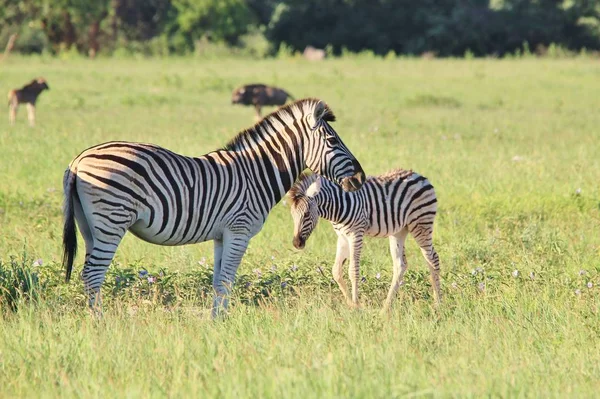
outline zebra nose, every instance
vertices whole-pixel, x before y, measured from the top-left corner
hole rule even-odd
[[[365,175],[364,171],[358,160],[354,159],[353,162],[355,173],[349,180],[350,185],[352,186],[353,190],[350,191],[354,191],[360,189],[364,183],[366,178]]]
[[[366,179],[365,173],[364,172],[361,167],[361,169],[353,176],[354,180],[355,181],[351,182],[355,188],[356,189],[360,189],[364,183]],[[358,183],[358,185],[355,185],[355,183]]]
[[[305,246],[305,240],[298,236],[295,236],[293,240],[293,244],[296,249],[303,249]]]
[[[365,182],[365,175],[362,170],[352,175],[354,176],[347,177],[342,180],[342,189],[347,192],[351,192],[359,190]]]

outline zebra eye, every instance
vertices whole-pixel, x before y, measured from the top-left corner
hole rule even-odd
[[[335,136],[331,135],[330,136],[326,136],[325,139],[326,140],[328,144],[333,145],[337,144],[337,138]]]

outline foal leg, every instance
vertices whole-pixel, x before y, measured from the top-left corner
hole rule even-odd
[[[352,286],[352,306],[358,307],[358,285],[360,277],[360,259],[363,241],[363,232],[357,232],[348,238],[350,259],[348,272]]]
[[[348,305],[352,305],[351,297],[350,297],[346,283],[343,278],[343,263],[348,259],[349,251],[348,242],[344,236],[340,233],[336,231],[338,235],[337,248],[335,261],[332,270],[333,278],[337,283]]]
[[[411,232],[421,249],[423,255],[427,261],[430,269],[431,281],[434,293],[435,302],[437,306],[441,301],[440,274],[440,267],[438,255],[434,248],[432,241],[433,229],[429,226],[426,227],[422,226],[418,226],[411,231]]]
[[[384,313],[388,311],[396,295],[408,266],[406,260],[404,243],[408,234],[408,229],[404,228],[397,234],[389,237],[390,252],[393,262],[393,275],[391,285],[381,313]]]

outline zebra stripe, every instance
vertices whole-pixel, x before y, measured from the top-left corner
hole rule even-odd
[[[348,303],[352,306],[358,306],[358,283],[360,275],[360,256],[365,235],[375,237],[389,237],[390,250],[394,265],[392,283],[382,311],[387,311],[395,297],[407,268],[404,244],[409,233],[415,238],[429,266],[436,304],[441,300],[439,272],[439,259],[432,242],[433,224],[437,209],[437,200],[434,189],[427,178],[411,171],[395,170],[377,177],[368,177],[361,190],[354,192],[344,192],[339,187],[316,175],[303,175],[290,191],[291,211],[294,221],[294,247],[301,249],[305,246],[306,241],[316,226],[319,217],[329,220],[338,236],[336,258],[332,270],[333,275]],[[349,258],[349,275],[352,285],[352,294],[351,298],[342,276],[342,265]]]
[[[305,99],[286,106],[266,117],[254,126],[240,133],[223,148],[196,158],[183,156],[152,144],[124,142],[109,142],[87,149],[72,161],[64,176],[65,206],[65,222],[63,239],[67,282],[69,280],[76,251],[75,220],[85,241],[86,253],[82,277],[92,308],[99,308],[99,293],[108,267],[122,238],[127,231],[148,242],[161,245],[181,245],[215,240],[215,261],[213,281],[215,292],[213,314],[225,309],[238,267],[250,239],[260,231],[270,210],[290,188],[301,172],[307,167],[341,185],[344,190],[356,190],[362,186],[364,174],[360,165],[329,124],[335,117],[327,105],[317,99]]]

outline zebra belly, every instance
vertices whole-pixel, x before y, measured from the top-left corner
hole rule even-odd
[[[183,237],[183,231],[178,231],[173,235],[171,230],[167,228],[165,232],[157,233],[156,227],[148,227],[148,223],[142,219],[139,220],[129,228],[129,231],[137,237],[147,242],[160,245],[171,246],[190,244],[198,243],[218,239],[222,237],[222,229],[220,224],[215,225],[208,231],[204,231],[201,235],[195,234],[196,230],[195,226]],[[202,226],[197,230],[201,230],[203,226]]]
[[[399,221],[393,218],[385,218],[381,217],[378,223],[375,219],[364,233],[368,236],[375,237],[388,237],[397,233],[404,227]]]
[[[129,230],[133,235],[147,242],[154,244],[168,246],[174,246],[192,244],[209,241],[222,238],[222,232],[213,231],[209,234],[190,241],[190,240],[182,242],[181,239],[166,239],[160,236],[156,236],[150,233],[148,229],[137,229],[133,226]]]
[[[384,228],[380,230],[375,228],[369,228],[365,233],[365,235],[372,237],[388,237],[395,234],[401,230],[401,228],[396,229],[392,229]]]

